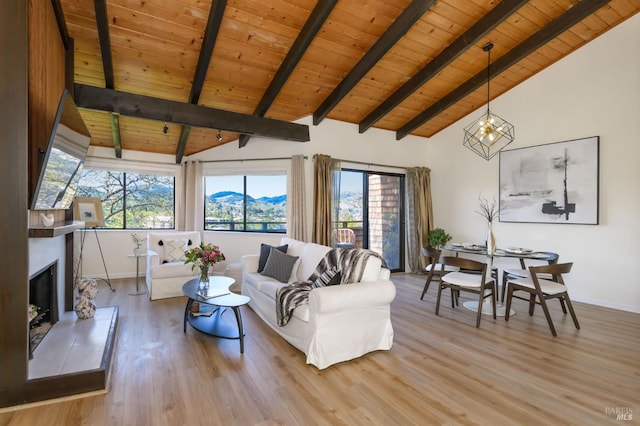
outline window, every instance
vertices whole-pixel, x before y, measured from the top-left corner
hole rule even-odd
[[[286,174],[279,175],[215,176],[205,176],[205,219],[204,230],[286,233],[286,204],[287,198],[286,191],[287,185]]]
[[[87,197],[97,197],[101,199],[105,222],[105,228],[116,229],[174,229],[175,207],[174,203],[175,195],[175,176],[148,174],[143,174],[91,169],[84,169],[80,181],[77,195]]]

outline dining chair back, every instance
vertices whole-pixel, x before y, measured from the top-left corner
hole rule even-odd
[[[434,278],[440,281],[442,266],[439,262],[441,250],[435,247],[422,247],[422,254],[427,259],[428,263],[425,268],[427,275],[426,281],[420,298],[421,301],[427,292],[431,282]],[[457,271],[460,269],[458,268],[447,264],[444,271],[449,272]]]
[[[487,297],[491,297],[493,313],[493,318],[496,319],[496,288],[495,281],[491,274],[487,274],[487,263],[461,257],[447,256],[442,256],[440,260],[441,266],[441,274],[436,304],[436,315],[439,314],[440,303],[442,290],[449,288],[452,292],[452,308],[454,308],[454,298],[453,293],[458,294],[462,291],[478,294],[478,302],[476,323],[476,327],[479,327],[482,314],[482,306],[484,301]],[[450,272],[446,272],[447,266],[459,268],[459,271]]]
[[[565,304],[568,309],[574,323],[576,329],[581,329],[567,290],[563,276],[571,271],[573,263],[555,264],[529,267],[530,276],[525,278],[513,278],[508,281],[507,299],[506,306],[505,320],[509,321],[509,315],[514,292],[521,291],[529,294],[529,316],[533,315],[535,304],[538,303],[541,305],[553,337],[557,335],[546,301],[550,299],[556,298],[560,300],[564,315],[566,313]],[[551,280],[543,277],[552,276]]]
[[[530,277],[530,273],[526,266],[524,258],[519,258],[520,268],[504,268],[502,276],[501,301],[504,302],[505,298],[507,283],[510,278],[526,278]],[[539,252],[545,256],[538,258],[535,260],[545,261],[549,264],[558,264],[559,254],[552,252]],[[545,279],[554,279],[548,274],[545,276],[540,276]]]

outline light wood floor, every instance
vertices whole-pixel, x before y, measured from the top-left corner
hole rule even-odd
[[[480,329],[474,328],[475,314],[461,307],[452,310],[447,295],[439,317],[435,316],[435,288],[431,288],[424,301],[419,300],[424,277],[410,274],[393,275],[398,291],[391,310],[395,336],[392,351],[380,351],[321,371],[304,363],[304,356],[268,328],[248,307],[243,312],[246,333],[245,354],[240,356],[238,341],[212,338],[189,328],[183,335],[182,320],[184,297],[150,302],[146,296],[128,296],[135,286],[133,280],[115,280],[116,293],[100,289],[99,306],[120,305],[120,323],[108,393],[23,409],[0,414],[0,425],[333,425],[394,425],[469,424],[492,425],[534,424],[555,425],[620,424],[615,412],[631,414],[634,423],[640,419],[640,315],[575,303],[582,330],[575,329],[570,318],[563,316],[557,302],[552,303],[552,314],[559,336],[551,336],[540,308],[529,318],[524,301],[515,301],[516,315],[507,322],[484,315]]]

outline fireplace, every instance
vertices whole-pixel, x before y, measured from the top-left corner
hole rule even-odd
[[[31,276],[29,283],[29,358],[32,359],[34,351],[47,333],[55,323],[59,320],[57,279],[58,275],[58,261],[56,260]]]

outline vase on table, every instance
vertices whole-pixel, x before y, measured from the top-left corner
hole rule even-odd
[[[492,229],[492,221],[488,221],[488,227],[486,243],[487,251],[488,254],[493,254],[495,251],[496,247],[495,238]]]
[[[200,272],[199,279],[198,290],[205,290],[205,291],[209,289],[209,267],[207,266],[200,266]]]

